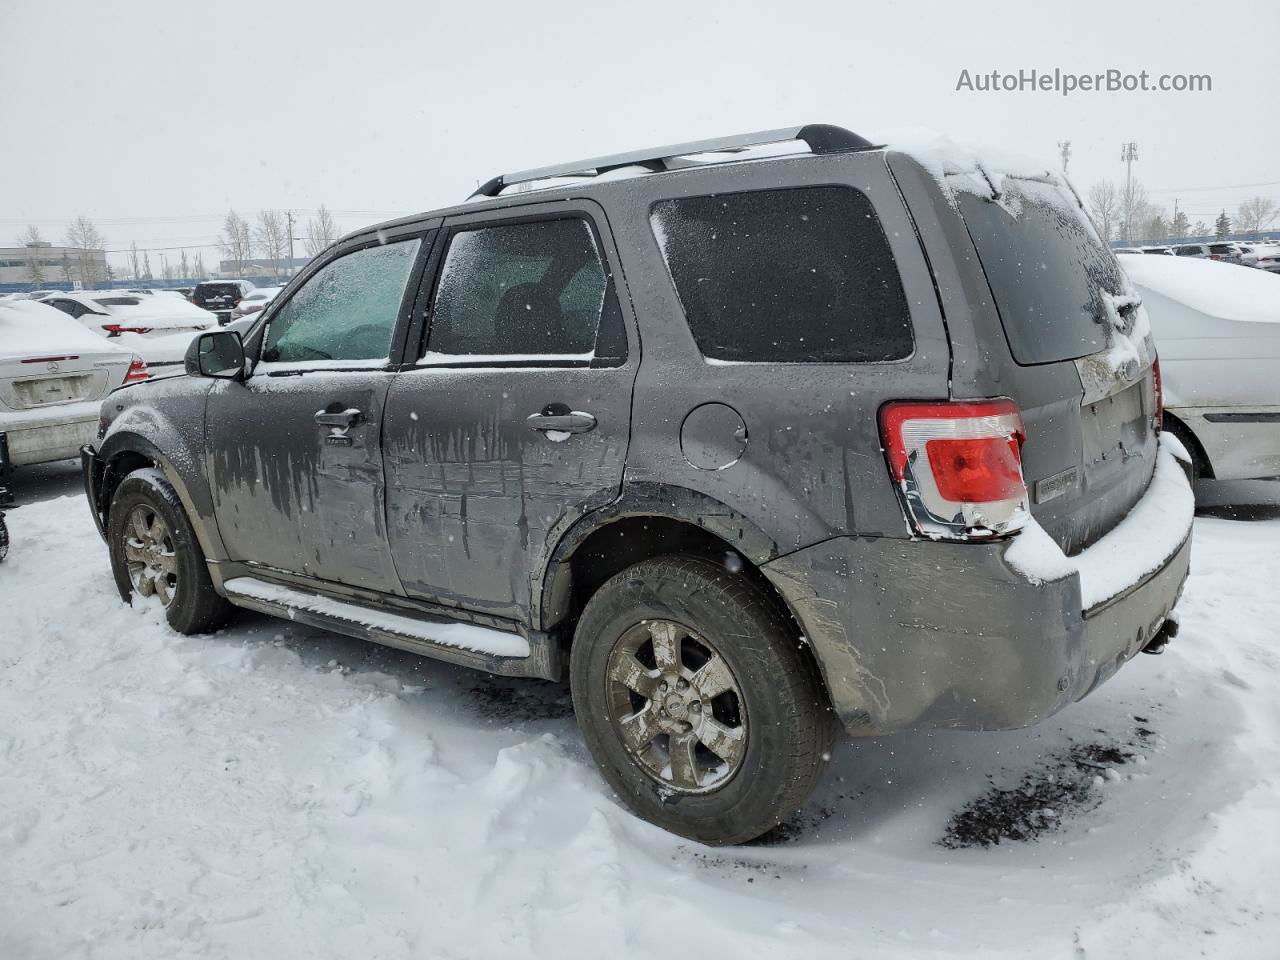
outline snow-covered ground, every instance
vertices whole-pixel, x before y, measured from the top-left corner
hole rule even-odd
[[[566,690],[540,682],[500,680],[255,615],[214,637],[184,639],[167,630],[158,609],[122,606],[83,498],[65,497],[23,507],[9,514],[14,547],[0,570],[0,958],[18,958],[575,957],[669,956],[789,957],[1274,957],[1280,954],[1280,611],[1280,521],[1197,520],[1193,573],[1182,607],[1182,633],[1163,657],[1139,657],[1092,697],[1033,730],[994,734],[935,733],[842,743],[812,804],[767,843],[736,849],[701,848],[638,821],[613,801],[579,743]]]

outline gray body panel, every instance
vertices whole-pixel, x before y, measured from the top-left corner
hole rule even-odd
[[[244,384],[188,379],[127,390],[97,456],[104,461],[145,435],[145,454],[172,472],[216,576],[255,574],[349,600],[497,625],[532,637],[563,632],[573,605],[573,554],[595,534],[634,518],[660,518],[689,525],[748,560],[777,591],[812,646],[837,713],[850,731],[861,734],[922,727],[996,728],[1030,724],[1083,695],[1137,650],[1172,608],[1185,571],[1189,542],[1138,589],[1099,614],[1085,615],[1076,577],[1037,586],[1003,563],[1004,544],[934,543],[913,539],[882,450],[877,414],[885,401],[1011,397],[1022,411],[1028,435],[1022,459],[1028,486],[1075,472],[1058,497],[1031,504],[1035,517],[1069,553],[1087,546],[1112,527],[1146,490],[1155,461],[1149,373],[1132,383],[1085,383],[1074,361],[1020,367],[1012,357],[990,289],[963,221],[937,181],[906,155],[873,150],[706,166],[500,197],[383,225],[344,239],[339,246],[502,214],[522,215],[557,206],[591,213],[603,241],[624,315],[629,350],[620,367],[414,365],[427,315],[425,297],[406,295],[401,351],[384,370],[267,378],[258,370]],[[662,199],[829,183],[853,186],[872,200],[898,267],[914,330],[914,351],[905,360],[877,363],[712,363],[699,353],[649,222],[651,206]],[[556,443],[529,429],[523,419],[551,402],[594,414],[597,428]],[[310,415],[332,403],[357,407],[371,419],[352,445],[332,453]],[[263,324],[307,277],[302,276],[264,312]],[[429,281],[434,262],[424,246],[419,269]],[[526,672],[546,676],[553,657]]]

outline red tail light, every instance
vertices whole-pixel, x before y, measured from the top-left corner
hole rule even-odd
[[[103,324],[101,328],[107,332],[109,337],[113,337],[118,336],[123,333],[147,334],[151,328],[133,327],[124,326],[119,324]]]
[[[1021,448],[1026,436],[1018,407],[1009,399],[953,402],[896,402],[885,405],[880,412],[881,431],[890,472],[899,490],[915,533],[939,539],[988,539],[1014,533],[1025,523],[1028,500],[1021,462]]]
[[[132,361],[124,379],[125,384],[137,382],[149,379],[150,375],[145,362],[139,357],[135,356]]]
[[[1155,402],[1155,412],[1153,418],[1153,424],[1155,432],[1160,433],[1163,428],[1164,399],[1160,363],[1157,355],[1153,363],[1153,371]]]

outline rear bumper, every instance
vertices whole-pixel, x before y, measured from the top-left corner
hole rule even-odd
[[[1190,532],[1158,567],[1106,600],[1084,610],[1079,573],[1037,584],[1005,561],[1009,543],[969,544],[840,537],[766,563],[761,569],[788,600],[819,660],[834,707],[850,734],[867,735],[914,729],[1012,729],[1038,722],[1093,691],[1156,636],[1175,606],[1190,568]],[[1190,524],[1190,497],[1185,522]]]
[[[61,404],[4,415],[0,420],[0,429],[7,434],[10,459],[14,466],[31,465],[76,457],[80,447],[95,438],[98,425],[100,400]]]

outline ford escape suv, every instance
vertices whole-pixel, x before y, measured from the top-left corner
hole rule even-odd
[[[309,264],[245,331],[204,333],[187,352],[188,376],[120,389],[104,403],[100,437],[82,453],[87,493],[122,597],[156,597],[179,632],[210,631],[241,606],[500,674],[569,680],[582,735],[608,782],[639,815],[682,835],[715,844],[748,841],[794,813],[818,780],[836,727],[858,736],[924,728],[1001,729],[1033,724],[1087,694],[1140,649],[1156,652],[1177,629],[1171,613],[1188,570],[1192,505],[1186,477],[1160,434],[1160,393],[1146,314],[1068,187],[1047,171],[1001,170],[968,153],[879,147],[839,127],[818,125],[657,149],[496,177],[460,206],[385,223],[347,236]]]

